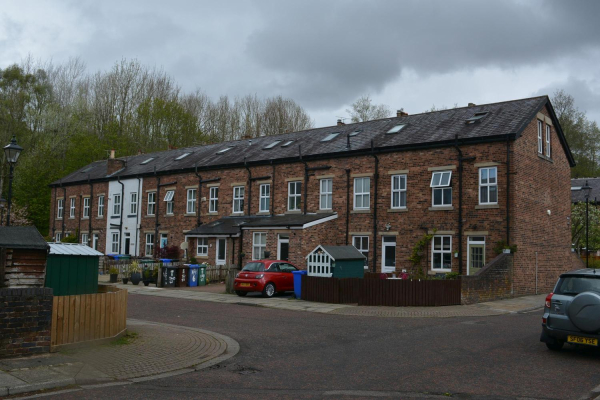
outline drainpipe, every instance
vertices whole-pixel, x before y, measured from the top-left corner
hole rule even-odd
[[[374,151],[374,142],[375,141],[371,140],[371,151],[374,158],[375,163],[374,180],[374,200],[373,223],[373,236],[374,240],[373,251],[373,263],[372,272],[376,273],[377,257],[377,216],[378,182],[379,173],[378,175],[379,159]]]
[[[197,205],[197,226],[198,228],[201,224],[201,190],[202,178],[200,174],[198,173],[197,162],[195,164],[195,174],[198,179],[198,184]],[[210,203],[210,198],[209,200],[209,205]]]
[[[88,246],[91,247],[93,234],[92,231],[93,230],[92,223],[92,219],[93,191],[93,185],[90,178],[89,173],[88,176],[88,183],[90,187],[90,204],[89,208],[88,225]]]
[[[141,179],[138,175],[137,180],[138,178],[138,185],[137,204],[136,211],[137,209],[136,218],[136,231],[135,246],[136,256],[140,257],[141,253],[139,250],[139,244],[138,244],[140,236],[139,221],[139,217],[141,213]]]
[[[246,158],[245,156],[244,159],[244,164],[246,171],[247,169],[248,177],[248,189],[249,187],[248,194],[248,198],[247,213],[249,217],[251,214],[252,191],[252,175],[251,171],[247,165]]]
[[[350,174],[351,170],[349,169],[345,169],[347,181],[346,200],[346,245],[350,244],[349,243],[349,226],[350,204]]]
[[[506,242],[507,246],[510,245],[510,141],[507,135],[506,150],[506,209]]]
[[[464,158],[461,150],[458,144],[458,135],[455,135],[455,147],[458,153],[458,157],[459,165],[458,169],[459,177],[459,187],[458,210],[458,243],[459,241],[458,249],[459,275],[462,275],[463,271],[463,257],[462,253],[463,239],[463,222],[462,211],[463,187],[462,183],[463,179],[463,162],[472,160],[476,159],[473,157]]]
[[[122,254],[122,249],[123,237],[122,232],[123,228],[124,198],[124,185],[121,181],[120,179],[120,175],[116,177],[118,182],[121,186],[121,198],[120,213],[119,234],[119,254]]]

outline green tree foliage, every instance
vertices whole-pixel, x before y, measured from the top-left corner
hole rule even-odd
[[[586,203],[578,203],[572,206],[571,223],[572,246],[579,251],[586,247]],[[596,205],[590,204],[589,207],[589,226],[588,231],[589,239],[589,248],[593,250],[600,249],[600,209]]]

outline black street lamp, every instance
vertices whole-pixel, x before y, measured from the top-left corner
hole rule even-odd
[[[13,134],[13,137],[8,145],[7,144],[4,148],[6,159],[10,166],[9,181],[8,205],[7,212],[7,219],[6,226],[10,226],[11,196],[12,198],[12,184],[13,178],[14,168],[23,149],[21,146],[17,145],[16,138]]]
[[[589,199],[591,191],[592,188],[589,185],[587,180],[586,179],[585,185],[580,189],[584,191],[584,193],[586,201],[586,268],[589,268]]]

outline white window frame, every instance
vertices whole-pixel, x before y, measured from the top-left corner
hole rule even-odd
[[[147,215],[155,215],[156,209],[156,193],[158,192],[148,192],[148,194]]]
[[[59,242],[58,243],[62,241],[62,232],[56,232],[55,235],[55,242]]]
[[[116,254],[120,253],[119,252],[119,248],[120,240],[119,232],[111,232],[111,253]],[[116,241],[115,239],[116,237]]]
[[[64,215],[64,199],[57,199],[57,219],[63,219]]]
[[[302,181],[292,181],[288,183],[288,211],[301,211]]]
[[[370,210],[370,177],[355,177],[354,180],[354,197],[353,195],[354,200],[353,209],[356,210]],[[362,191],[357,191],[357,183],[360,181],[362,184]],[[359,197],[361,200],[361,206],[357,206],[357,200]],[[367,182],[367,189],[365,192],[365,182]]]
[[[98,217],[103,217],[104,215],[105,197],[104,195],[100,195],[99,197],[98,195]]]
[[[352,236],[352,243],[354,247],[366,257],[365,262],[364,269],[368,269],[369,253],[369,237],[367,236]],[[366,238],[366,247],[367,248],[363,247],[364,241]]]
[[[391,175],[391,209],[405,209],[407,206],[407,174],[400,174],[398,175]],[[397,197],[397,204],[395,204],[395,200]],[[397,187],[395,186],[397,182]],[[401,184],[404,183],[404,185]]]
[[[165,194],[164,200],[166,204],[166,214],[169,215],[173,215],[174,211],[174,190],[168,190]]]
[[[235,186],[233,189],[233,205],[232,212],[238,214],[242,214],[244,211],[244,203],[245,187],[243,186]]]
[[[121,195],[119,194],[114,194],[113,199],[113,216],[120,216],[121,214]]]
[[[452,175],[452,171],[433,171],[430,186],[432,189],[432,207],[445,207],[452,206],[452,188],[451,183]],[[435,204],[435,195],[436,191],[441,191],[442,195],[441,196],[442,204]],[[444,191],[450,191],[450,203],[444,203]],[[447,175],[447,183],[443,183]],[[438,177],[438,179],[435,178]]]
[[[332,204],[333,184],[331,178],[325,178],[320,180],[320,207],[319,205],[320,210],[332,210]]]
[[[169,238],[168,237],[168,233],[160,233],[160,236],[159,245],[161,249],[168,247]],[[164,242],[163,240],[164,238]]]
[[[70,211],[69,218],[75,218],[76,204],[76,198],[72,197],[71,199],[70,197]]]
[[[546,124],[546,155],[547,157],[551,157],[551,129],[550,125]]]
[[[218,201],[219,187],[215,186],[214,187],[210,187],[209,196],[209,212],[213,213],[217,213],[218,211]]]
[[[543,125],[542,121],[538,120],[538,154],[543,154],[543,137],[542,139],[543,131]]]
[[[264,253],[266,250],[267,232],[254,232],[253,235],[252,260],[257,260],[264,259]],[[262,239],[264,236],[264,244]],[[257,242],[257,238],[260,240]]]
[[[259,188],[259,212],[269,212],[270,210],[270,184],[261,184]]]
[[[81,243],[85,245],[88,245],[89,238],[89,234],[87,233],[82,233],[81,236]]]
[[[186,213],[188,214],[192,214],[196,212],[196,205],[197,189],[187,189]]]
[[[450,272],[452,267],[452,257],[453,259],[452,250],[452,235],[436,235],[432,237],[431,246],[431,267],[432,271],[446,272]],[[436,268],[434,262],[435,254],[441,254],[441,268]],[[443,268],[444,254],[449,254],[450,262],[450,268]],[[449,249],[444,249],[444,243],[445,239],[449,239]],[[441,248],[438,250],[435,249],[437,240],[440,240]]]
[[[84,197],[83,200],[83,218],[89,218],[90,216],[90,210],[91,198],[89,197]]]
[[[208,256],[208,238],[204,237],[205,238],[197,238],[197,242],[196,253],[197,256]]]
[[[145,256],[154,256],[154,234],[152,233],[146,233]]]
[[[487,167],[479,169],[479,205],[489,205],[498,204],[498,178],[497,167]],[[491,201],[490,190],[491,187],[495,187],[496,198],[495,201]],[[495,180],[492,184],[490,181],[490,171],[495,171]],[[481,194],[484,189],[487,193],[487,201],[482,201]],[[484,169],[487,173],[487,182],[484,183],[482,177]]]
[[[136,192],[131,192],[130,195],[130,215],[137,215],[138,197],[138,193]]]

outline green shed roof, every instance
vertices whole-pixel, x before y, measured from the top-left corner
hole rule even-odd
[[[353,246],[348,245],[346,246],[328,246],[320,245],[311,252],[311,254],[319,248],[323,249],[323,250],[329,254],[332,259],[336,261],[347,260],[364,260],[366,257]]]

